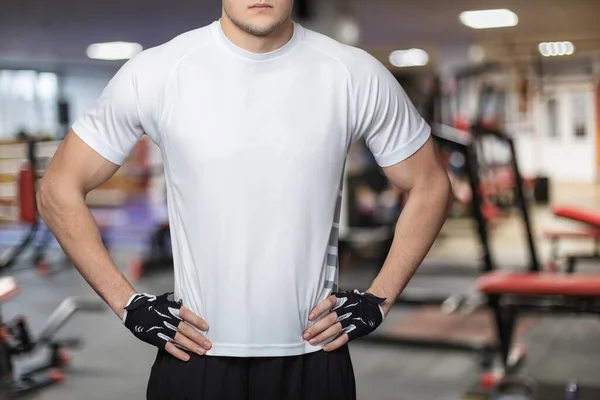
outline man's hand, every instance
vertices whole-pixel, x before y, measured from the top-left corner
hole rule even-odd
[[[324,351],[333,351],[343,346],[353,339],[370,334],[383,322],[384,313],[380,305],[385,299],[377,297],[369,293],[362,293],[356,290],[352,292],[342,292],[333,294],[323,301],[312,310],[308,320],[313,321],[325,313],[330,313],[305,331],[303,338],[313,345],[319,344],[339,335],[336,339],[324,346]]]
[[[124,321],[125,326],[139,339],[166,351],[182,361],[189,361],[190,356],[180,349],[183,349],[204,356],[212,345],[208,339],[196,330],[207,331],[209,327],[206,322],[187,308],[174,301],[168,300],[169,293],[157,297],[145,294],[134,294],[125,308]]]

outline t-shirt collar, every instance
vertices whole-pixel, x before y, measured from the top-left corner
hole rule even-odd
[[[224,47],[229,51],[239,57],[253,61],[266,61],[278,58],[288,53],[295,48],[301,39],[302,33],[302,28],[298,23],[294,22],[293,36],[285,45],[273,51],[265,53],[255,53],[245,50],[231,42],[223,32],[220,20],[217,20],[211,24],[210,29],[212,36],[214,37],[218,44]]]

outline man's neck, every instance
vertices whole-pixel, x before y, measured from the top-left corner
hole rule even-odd
[[[266,53],[277,50],[287,44],[292,38],[294,30],[294,25],[291,19],[289,19],[270,34],[266,36],[258,36],[252,35],[244,31],[237,26],[227,17],[223,16],[220,21],[223,32],[230,41],[237,46],[251,53],[260,54]]]

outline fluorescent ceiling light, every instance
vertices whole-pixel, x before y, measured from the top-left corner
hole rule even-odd
[[[414,48],[406,50],[396,50],[391,53],[389,57],[389,60],[392,65],[396,67],[407,67],[422,66],[427,65],[429,60],[429,56],[427,52],[421,49]]]
[[[477,63],[481,63],[485,58],[485,51],[482,46],[478,45],[472,45],[471,47],[470,45],[468,52],[468,56],[470,60]]]
[[[572,55],[575,50],[573,43],[568,41],[562,42],[544,42],[539,44],[538,48],[541,54],[546,57],[561,56],[565,56]]]
[[[98,43],[90,45],[87,50],[88,57],[92,59],[105,60],[127,60],[132,58],[143,50],[143,48],[139,43],[121,42],[109,42],[107,43]]]
[[[460,14],[460,19],[463,24],[474,29],[485,29],[507,27],[518,25],[518,16],[513,12],[507,9],[495,9],[493,10],[467,11]]]

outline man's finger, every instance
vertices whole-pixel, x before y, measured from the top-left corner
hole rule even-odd
[[[194,343],[196,347],[199,346],[203,347],[205,350],[209,350],[212,346],[211,342],[203,335],[197,331],[190,325],[186,322],[181,321],[178,326],[178,332],[186,337]]]
[[[337,299],[335,295],[331,295],[314,308],[309,315],[309,320],[313,320],[317,318],[325,312],[330,310],[334,307],[336,303],[336,299]]]
[[[183,320],[189,323],[193,326],[203,331],[207,331],[209,328],[208,323],[198,316],[188,308],[183,305],[180,310],[180,315]]]
[[[191,340],[180,332],[175,335],[174,339],[176,344],[183,347],[188,350],[193,352],[203,357],[206,353],[206,349],[200,346]]]
[[[330,343],[324,346],[323,350],[327,352],[336,350],[348,343],[349,339],[348,335],[347,334],[343,334],[335,340]]]
[[[337,313],[331,313],[317,322],[312,326],[306,330],[303,336],[304,340],[308,340],[318,335],[337,323]]]
[[[331,338],[336,336],[342,331],[342,327],[341,323],[337,322],[322,333],[317,336],[308,342],[312,345],[316,345],[321,343]]]
[[[183,351],[179,349],[172,343],[167,343],[166,347],[165,345],[165,350],[172,355],[182,361],[187,362],[190,360],[190,356],[186,353]]]

